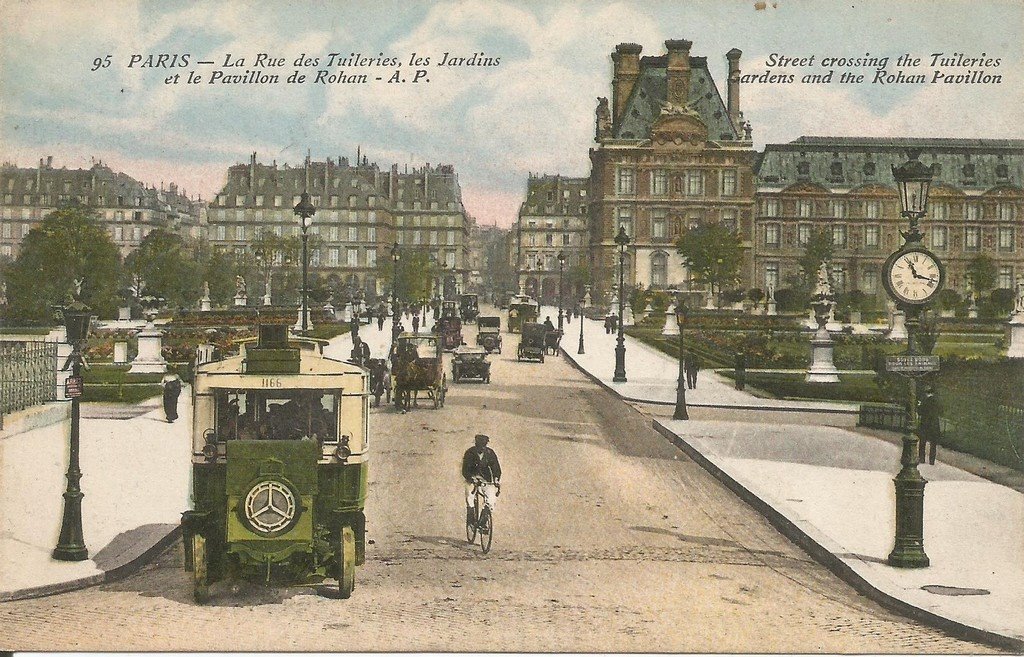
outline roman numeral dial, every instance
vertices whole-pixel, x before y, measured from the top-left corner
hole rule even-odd
[[[899,301],[912,304],[924,304],[933,298],[942,287],[944,272],[938,260],[930,253],[922,249],[913,249],[895,254],[887,262],[884,274],[890,294]]]

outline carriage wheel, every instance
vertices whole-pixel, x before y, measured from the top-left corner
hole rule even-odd
[[[352,527],[346,525],[341,528],[339,539],[336,548],[337,576],[339,591],[339,598],[348,599],[355,587],[355,563],[356,559],[355,536]]]
[[[196,602],[201,604],[208,600],[209,596],[208,565],[209,562],[206,547],[206,542],[205,537],[198,533],[192,534],[191,547],[193,558],[193,580],[194,598]]]

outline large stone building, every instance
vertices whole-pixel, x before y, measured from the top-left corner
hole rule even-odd
[[[599,97],[596,115],[596,147],[591,149],[589,254],[595,301],[607,303],[617,275],[618,249],[613,240],[621,225],[632,240],[627,252],[625,281],[628,286],[692,289],[696,287],[673,244],[685,228],[704,222],[718,222],[739,233],[743,250],[743,277],[751,277],[753,264],[754,189],[753,168],[756,155],[752,148],[749,125],[743,121],[739,99],[739,49],[727,52],[729,72],[727,99],[724,103],[708,68],[706,58],[690,56],[691,41],[666,40],[667,55],[641,58],[641,45],[620,43],[613,53],[612,101]]]
[[[281,237],[300,236],[300,228],[293,209],[304,190],[308,192],[316,211],[310,233],[317,237],[309,254],[310,271],[324,275],[328,280],[357,287],[374,294],[383,292],[388,283],[379,279],[377,263],[382,258],[390,258],[390,248],[396,241],[401,249],[423,249],[458,275],[465,274],[465,248],[468,228],[457,177],[451,165],[428,166],[400,173],[396,165],[385,171],[358,154],[354,165],[345,157],[317,162],[308,158],[301,167],[259,163],[254,152],[249,163],[230,166],[225,185],[209,207],[207,236],[214,247],[245,252],[262,231],[269,230]]]
[[[859,290],[871,294],[884,294],[880,278],[883,260],[902,243],[898,230],[905,227],[891,167],[906,162],[908,148],[920,152],[919,160],[933,169],[933,180],[926,219],[922,223],[926,246],[935,252],[947,266],[947,286],[964,294],[968,286],[967,263],[982,252],[996,260],[998,287],[1012,288],[1016,276],[1024,271],[1024,140],[966,139],[916,139],[828,137],[802,137],[787,144],[768,144],[757,168],[757,220],[753,285],[761,288],[787,286],[801,272],[797,261],[813,231],[824,229],[832,239],[834,254],[831,264],[833,284],[841,290]]]
[[[46,157],[34,168],[22,168],[10,163],[0,165],[0,256],[16,257],[21,241],[48,213],[62,206],[78,204],[92,210],[108,230],[114,242],[125,256],[138,245],[153,229],[162,228],[190,237],[200,237],[202,201],[191,199],[172,182],[166,189],[148,186],[124,173],[116,172],[98,160],[88,169],[53,168],[53,157]]]
[[[526,294],[540,299],[543,304],[556,304],[558,297],[559,266],[558,255],[563,253],[565,260],[562,274],[566,301],[582,298],[584,281],[580,274],[587,270],[589,243],[588,216],[588,179],[548,175],[535,176],[531,174],[527,182],[526,197],[520,207],[517,220],[511,229],[516,237],[516,252],[512,261],[516,264],[518,287]]]
[[[432,166],[428,165],[399,173],[396,165],[391,168],[392,192],[388,200],[394,215],[397,241],[401,249],[414,249],[427,252],[433,260],[444,268],[448,292],[467,288],[469,276],[468,257],[470,223],[463,205],[459,181],[453,165],[448,164]]]

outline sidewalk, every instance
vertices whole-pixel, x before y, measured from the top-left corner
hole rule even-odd
[[[91,404],[82,404],[80,463],[81,469],[83,532],[90,559],[80,562],[61,562],[50,557],[59,535],[68,462],[70,424],[54,424],[13,435],[0,434],[0,601],[32,597],[80,588],[116,578],[139,568],[148,556],[164,548],[177,534],[181,513],[189,507],[190,465],[191,389],[186,387],[179,399],[179,419],[167,424],[160,406],[129,419],[94,419]]]
[[[906,570],[889,567],[886,562],[895,534],[895,496],[892,478],[899,470],[900,447],[878,438],[831,426],[788,424],[774,424],[725,421],[654,421],[654,427],[761,513],[784,534],[865,595],[918,620],[967,637],[1017,651],[1024,650],[1024,494],[943,463],[918,466],[925,479],[924,546],[932,564],[926,568]],[[626,337],[626,366],[629,383],[611,383],[615,336],[605,334],[602,324],[587,319],[584,328],[586,355],[576,355],[579,326],[574,319],[561,343],[568,358],[611,390],[625,398],[674,401],[677,361]],[[785,406],[794,402],[760,399],[736,390],[712,373],[703,371],[696,390],[687,390],[687,404],[740,408]]]
[[[629,336],[625,336],[627,383],[613,383],[616,333],[607,334],[601,322],[583,318],[585,354],[577,354],[579,338],[579,318],[574,318],[571,324],[565,325],[561,345],[567,357],[622,397],[630,401],[663,404],[675,404],[678,373],[678,360]],[[686,391],[687,405],[699,407],[765,409],[830,412],[856,415],[860,405],[852,403],[766,399],[735,389],[734,383],[710,370],[703,370],[698,374],[697,388]],[[557,317],[557,308],[552,314],[547,306],[541,309],[541,318],[548,316]]]

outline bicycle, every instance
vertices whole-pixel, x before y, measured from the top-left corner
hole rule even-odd
[[[466,529],[467,540],[471,545],[479,536],[479,543],[483,553],[488,553],[493,539],[493,514],[491,506],[487,502],[485,492],[485,485],[493,485],[497,487],[496,497],[500,492],[500,484],[487,482],[475,477],[473,481],[474,506],[476,522],[466,522]]]

